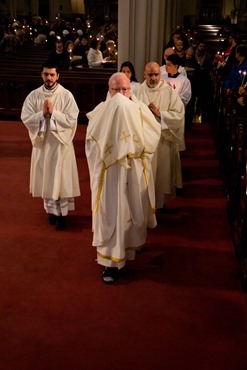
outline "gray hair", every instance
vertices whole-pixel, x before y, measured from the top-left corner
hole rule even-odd
[[[117,80],[116,81],[120,79],[124,79],[123,78],[129,81],[130,82],[127,76],[122,72],[117,72],[112,75],[111,76],[109,79],[108,83],[109,87],[113,82],[113,81]]]

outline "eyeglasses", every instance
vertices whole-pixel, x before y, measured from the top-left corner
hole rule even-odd
[[[117,93],[122,91],[124,93],[128,91],[129,90],[131,89],[129,88],[110,88],[110,90],[112,90],[116,92],[117,92]]]

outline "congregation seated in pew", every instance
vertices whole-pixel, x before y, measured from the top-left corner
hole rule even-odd
[[[247,103],[247,85],[244,80],[246,74],[239,74],[237,77],[237,83],[234,92],[226,89],[223,75],[218,75],[215,81],[215,100],[214,104],[219,108],[214,110],[217,116],[214,117],[217,126],[215,130],[215,135],[216,151],[219,161],[219,168],[222,181],[222,188],[227,200],[227,205],[226,209],[229,221],[232,231],[232,238],[236,256],[240,266],[241,282],[244,290],[247,291]]]

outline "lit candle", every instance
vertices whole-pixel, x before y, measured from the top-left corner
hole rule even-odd
[[[241,86],[245,85],[244,84],[246,74],[246,70],[245,72],[244,70],[243,75]]]
[[[243,71],[239,70],[240,80],[242,80],[242,72]]]

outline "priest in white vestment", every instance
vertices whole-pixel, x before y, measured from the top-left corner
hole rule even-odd
[[[74,197],[80,196],[79,182],[75,155],[73,141],[77,126],[77,119],[79,111],[73,95],[58,83],[59,75],[57,68],[49,63],[44,63],[41,74],[44,84],[40,87],[32,91],[26,98],[22,107],[21,118],[28,130],[32,145],[31,169],[30,174],[30,192],[33,197],[41,197],[44,201],[44,207],[48,215],[49,223],[54,225],[60,230],[65,228],[66,218],[68,211],[74,209]]]
[[[145,80],[134,92],[137,98],[146,104],[152,112],[157,121],[161,124],[162,133],[157,152],[153,160],[153,168],[155,181],[156,197],[156,209],[165,210],[168,201],[175,197],[176,193],[176,188],[182,188],[182,173],[180,157],[180,150],[185,150],[184,133],[184,118],[185,112],[184,105],[175,89],[168,85],[165,81],[160,78],[161,74],[159,65],[155,62],[150,62],[145,66],[144,75]]]
[[[93,246],[97,247],[97,262],[105,267],[102,277],[105,283],[113,283],[115,279],[115,272],[125,266],[126,260],[134,260],[135,252],[141,248],[146,241],[147,227],[152,228],[156,226],[155,206],[155,194],[151,162],[160,139],[161,127],[145,104],[139,102],[130,90],[130,79],[123,73],[119,72],[112,75],[109,81],[109,89],[111,97],[98,105],[95,109],[87,114],[89,121],[86,137],[86,153],[90,175],[90,181],[92,196],[92,206]]]

